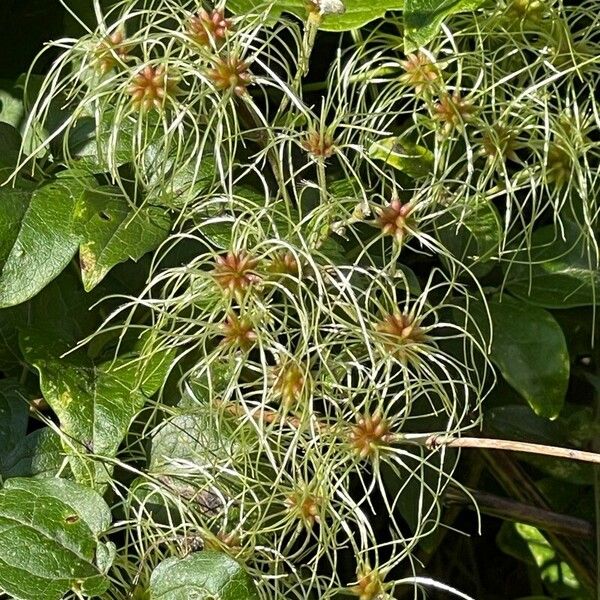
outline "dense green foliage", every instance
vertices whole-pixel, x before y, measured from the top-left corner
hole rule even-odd
[[[600,73],[600,5],[597,0],[444,0],[230,0],[216,8],[191,0],[79,0],[44,9],[57,40],[42,51],[27,74],[0,79],[0,553],[0,592],[20,600],[98,597],[119,600],[391,599],[433,597],[589,600],[599,594],[596,523],[600,504],[600,474],[596,466],[544,456],[544,445],[600,451],[600,356],[597,346],[597,295],[600,291],[600,107],[595,95]],[[540,443],[539,453],[514,455],[452,446],[466,436]]]

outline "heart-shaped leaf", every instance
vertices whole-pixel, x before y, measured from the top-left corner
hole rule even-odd
[[[21,337],[21,345],[24,356],[39,371],[41,388],[45,399],[59,418],[61,429],[65,433],[64,450],[70,458],[70,465],[78,481],[100,488],[106,483],[111,471],[110,462],[104,463],[101,459],[112,459],[126,434],[131,420],[144,405],[145,397],[142,392],[131,387],[131,382],[121,379],[111,371],[110,364],[95,365],[83,356],[75,354],[63,359],[58,358],[57,348],[64,347],[60,341],[49,339],[47,334],[31,331]]]
[[[362,0],[343,0],[345,11],[332,14],[325,14],[319,29],[326,31],[345,31],[359,28],[372,21],[385,15],[387,11],[402,9],[403,0],[373,0],[369,2]],[[237,14],[251,13],[261,13],[261,11],[269,11],[269,22],[273,23],[284,13],[291,13],[305,20],[307,13],[305,0],[283,0],[267,3],[262,0],[229,0],[226,7]],[[327,0],[322,0],[321,6],[327,5]]]
[[[499,369],[506,381],[522,395],[538,415],[550,418],[556,417],[563,406],[570,373],[570,362],[565,337],[560,327],[551,314],[544,310],[505,296],[502,301],[492,300],[488,303],[493,325],[493,338],[490,358]]]
[[[405,36],[405,48],[407,52],[428,44],[438,32],[442,23],[447,17],[460,12],[471,11],[476,9],[483,4],[484,0],[406,0],[404,10]]]
[[[75,225],[75,204],[84,190],[95,185],[94,180],[66,174],[60,178],[31,193],[7,189],[0,191],[3,209],[0,221],[0,307],[7,307],[26,301],[37,293],[63,270],[75,253],[79,244],[79,239]]]
[[[554,226],[546,226],[534,232],[531,242],[531,250],[518,253],[510,264],[506,265],[508,289],[515,295],[533,304],[548,308],[563,309],[596,304],[600,295],[600,270],[594,260],[593,249],[588,252],[582,230],[575,222],[568,221],[563,224],[564,238]]]
[[[111,520],[110,510],[102,498],[92,490],[69,481],[60,479],[26,479],[16,478],[8,480],[0,491],[0,588],[17,600],[59,600],[70,590],[90,596],[104,593],[108,586],[108,579],[95,562],[99,544],[98,537],[109,527]]]
[[[451,253],[453,258],[462,261],[476,276],[481,277],[488,273],[493,268],[495,263],[491,259],[498,254],[502,238],[502,227],[500,217],[497,210],[493,204],[485,199],[471,206],[452,208],[445,214],[440,216],[436,223],[436,230],[438,238]]]
[[[150,584],[150,600],[188,600],[195,597],[200,598],[213,598],[221,600],[259,600],[258,592],[254,583],[250,576],[239,563],[226,554],[213,551],[202,551],[180,559],[173,557],[166,560],[159,564],[152,573]]]
[[[83,283],[87,292],[93,289],[115,265],[129,259],[138,260],[146,253],[156,248],[166,237],[170,228],[170,220],[165,210],[155,207],[142,207],[136,208],[129,205],[124,197],[113,188],[100,188],[95,190],[88,190],[81,197],[77,207],[78,218],[82,220],[82,242],[80,248],[80,261]]]
[[[432,171],[434,159],[432,152],[426,148],[422,146],[410,141],[406,138],[394,136],[381,139],[373,143],[369,149],[368,153],[371,157],[382,161],[414,178],[420,178],[425,177]]]

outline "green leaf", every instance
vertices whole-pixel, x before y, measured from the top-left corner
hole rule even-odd
[[[0,121],[0,184],[2,184],[10,175],[18,163],[19,154],[22,140],[20,135],[14,127],[4,122]]]
[[[228,428],[221,424],[221,430],[217,432],[217,426],[209,410],[202,408],[194,410],[186,408],[163,423],[152,439],[152,444],[150,462],[150,469],[152,473],[158,473],[162,471],[170,473],[177,469],[176,461],[189,461],[198,466],[203,465],[214,468],[221,463],[225,464],[229,462],[239,446],[236,439],[231,438],[233,428]]]
[[[27,313],[25,304],[14,307],[0,309],[0,370],[6,377],[17,376],[22,372],[22,359],[18,343],[18,325],[26,320]]]
[[[594,423],[593,410],[589,407],[570,404],[565,404],[558,418],[552,421],[536,415],[529,406],[515,405],[507,405],[495,407],[487,411],[485,421],[487,426],[502,434],[518,439],[545,444],[572,445],[578,447],[583,447],[600,435],[600,423]]]
[[[376,19],[385,16],[387,11],[402,9],[403,0],[372,0],[368,3],[363,0],[343,0],[345,7],[345,12],[341,14],[330,14],[325,16],[320,26],[321,30],[340,32],[359,28]],[[274,23],[284,12],[296,15],[302,19],[307,18],[306,3],[302,0],[280,0],[268,4],[261,0],[230,0],[227,4],[227,8],[237,14],[241,13],[258,12],[269,10],[269,22]]]
[[[106,482],[111,471],[110,463],[103,464],[101,458],[110,459],[114,457],[128,430],[130,422],[144,405],[145,397],[140,391],[132,390],[128,382],[122,380],[102,366],[98,367],[79,355],[74,354],[64,359],[57,358],[56,349],[62,346],[60,341],[50,340],[42,333],[29,330],[21,339],[22,350],[28,362],[37,368],[40,375],[40,386],[45,399],[57,415],[66,438],[63,447],[70,460],[71,467],[77,480],[83,483],[101,488]],[[87,457],[91,453],[99,458]]]
[[[580,448],[600,434],[598,427],[594,424],[591,410],[571,405],[566,405],[559,416],[552,421],[536,415],[529,406],[508,405],[496,407],[486,412],[485,419],[486,425],[502,437],[543,444]],[[538,469],[559,479],[577,485],[593,483],[593,465],[567,460],[559,460],[549,457],[527,454],[523,454],[519,459],[534,466]]]
[[[31,197],[31,192],[4,187],[0,187],[0,204],[2,208],[0,211],[0,273],[1,273],[19,234],[20,225],[27,211]]]
[[[100,324],[102,316],[98,312],[90,310],[94,303],[102,299],[101,293],[85,294],[79,277],[75,270],[66,269],[33,298],[27,304],[27,321],[21,324],[21,329],[31,328],[44,331],[46,335],[65,340],[65,345],[61,352],[69,350],[80,340],[93,333]]]
[[[111,166],[118,167],[132,161],[134,153],[134,140],[136,124],[133,120],[124,120],[119,123],[119,135],[113,140],[110,133],[114,131],[114,115],[111,111],[107,111],[102,115],[101,120],[97,123],[91,118],[87,117],[80,120],[69,134],[69,143],[72,166],[94,174],[109,172]],[[107,155],[110,151],[112,164],[110,166]]]
[[[492,203],[484,200],[471,207],[459,207],[449,210],[436,224],[438,238],[452,254],[454,258],[464,262],[473,272],[476,276],[481,277],[487,274],[493,268],[494,264],[490,259],[497,255],[502,238],[502,227],[498,211]]]
[[[133,207],[113,188],[100,188],[95,190],[87,190],[81,197],[76,208],[78,217],[82,222],[82,242],[80,248],[80,262],[83,282],[86,291],[90,291],[103,279],[113,266],[129,259],[138,260],[146,253],[156,248],[167,237],[170,227],[170,219],[164,210],[154,207]]]
[[[566,341],[562,330],[551,314],[544,310],[505,296],[502,301],[490,300],[489,307],[493,324],[493,338],[490,358],[499,369],[506,381],[522,395],[537,414],[544,417],[553,418],[559,414],[564,403],[569,377],[570,365]]]
[[[0,491],[0,589],[19,600],[58,600],[71,589],[89,595],[102,594],[108,587],[108,580],[95,564],[98,536],[109,527],[111,520],[110,510],[101,497],[91,490],[66,480],[56,479],[15,479],[8,480]]]
[[[476,9],[483,4],[484,0],[405,0],[404,14],[405,32],[405,48],[407,52],[426,45],[437,35],[442,23],[447,17],[460,12],[471,11]]]
[[[552,421],[536,415],[529,406],[515,405],[498,406],[487,411],[485,421],[487,426],[501,435],[514,439],[544,444],[559,445],[565,445],[569,443],[568,432],[565,428],[565,424],[561,418]]]
[[[29,406],[28,399],[29,395],[22,385],[15,381],[5,380],[0,382],[0,475],[4,478],[23,476],[52,476],[56,474],[61,465],[63,457],[60,440],[57,434],[47,427],[36,430],[30,434],[26,436],[29,418]]]
[[[220,600],[259,600],[259,595],[253,580],[240,564],[226,554],[213,551],[201,551],[181,559],[173,557],[161,562],[152,573],[150,584],[150,600],[188,600],[195,597],[204,599],[213,598]]]
[[[175,350],[158,346],[155,335],[148,333],[138,339],[131,351],[121,355],[116,359],[105,362],[102,366],[103,370],[112,374],[128,384],[131,390],[140,390],[147,396],[151,396],[160,390],[170,370],[176,354]]]
[[[65,176],[37,190],[30,195],[19,190],[6,190],[2,192],[3,205],[8,205],[8,213],[0,218],[0,308],[18,304],[31,298],[57,276],[69,262],[75,253],[79,244],[79,239],[75,229],[74,210],[76,201],[86,188],[94,185],[93,180],[83,179],[77,176],[69,177]]]
[[[549,590],[559,597],[578,597],[583,590],[575,575],[567,563],[561,561],[553,547],[546,539],[539,529],[529,525],[505,522],[502,526],[497,538],[498,547],[506,553],[531,565],[537,566],[542,580]]]
[[[64,477],[66,472],[62,468],[65,455],[63,451],[60,437],[56,432],[48,427],[44,427],[34,431],[21,439],[19,443],[9,452],[0,458],[0,474],[6,479],[13,477],[54,477],[61,469]]]
[[[100,324],[102,316],[98,311],[89,310],[91,306],[103,297],[102,286],[93,292],[85,295],[79,275],[70,269],[66,269],[31,300],[17,306],[0,309],[0,367],[3,371],[12,373],[21,372],[23,363],[18,341],[18,331],[31,327],[37,330],[43,330],[47,336],[65,341],[64,346],[56,352],[60,353],[71,350],[76,343],[94,332]]]
[[[381,139],[373,143],[370,147],[368,153],[373,158],[382,161],[414,178],[420,178],[425,177],[431,173],[434,161],[433,153],[425,147],[408,140],[407,138],[399,136],[394,136]]]
[[[217,170],[214,157],[205,152],[199,155],[195,153],[190,156],[185,154],[181,156],[169,151],[170,145],[166,149],[159,144],[150,145],[146,153],[146,168],[148,180],[145,191],[147,203],[178,209],[182,208],[202,194],[208,191],[217,177]]]
[[[29,406],[26,392],[18,382],[7,380],[0,380],[0,465],[3,460],[5,453],[12,449],[19,443],[26,433],[29,416]]]
[[[592,257],[586,249],[586,242],[580,227],[568,220],[564,225],[564,240],[560,238],[554,226],[546,226],[534,232],[531,242],[532,252],[522,251],[517,254],[514,261],[506,266],[507,276],[507,286],[511,293],[533,304],[548,308],[563,309],[596,304],[600,293],[600,270]]]
[[[24,115],[24,111],[23,104],[20,97],[21,96],[13,86],[9,85],[10,86],[2,86],[3,89],[0,89],[0,122],[10,125],[17,129],[18,129]]]

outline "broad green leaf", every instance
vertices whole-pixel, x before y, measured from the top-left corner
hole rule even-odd
[[[486,412],[485,425],[501,435],[514,439],[544,444],[563,445],[568,444],[568,432],[565,428],[565,424],[561,418],[550,420],[536,415],[529,406],[517,405],[507,405],[493,408]]]
[[[213,551],[201,551],[181,559],[174,557],[167,559],[159,564],[152,573],[150,584],[150,600],[188,600],[192,598],[204,599],[213,598],[220,600],[259,600],[258,592],[252,578],[239,563],[226,554]]]
[[[150,333],[142,336],[134,345],[131,351],[123,354],[114,360],[108,360],[102,365],[103,369],[128,384],[131,390],[140,390],[147,396],[151,396],[160,390],[170,370],[175,357],[175,350],[161,347],[157,343],[155,334]]]
[[[593,249],[589,255],[581,229],[572,221],[564,223],[565,240],[561,239],[560,234],[554,226],[547,226],[538,230],[533,234],[531,242],[532,252],[521,251],[515,256],[515,260],[506,266],[507,276],[507,286],[511,293],[533,304],[549,308],[562,309],[590,305],[597,303],[600,293],[600,270],[593,258]]]
[[[35,151],[38,157],[46,155],[48,151],[40,148],[48,139],[50,135],[58,130],[71,115],[66,107],[68,102],[64,93],[57,93],[50,101],[45,112],[44,120],[33,120],[23,132],[23,149],[27,155]],[[25,107],[31,108],[37,100],[41,93],[47,93],[47,90],[41,92],[46,79],[45,75],[30,72],[20,76],[17,80],[14,87],[15,91],[21,94]],[[64,134],[60,134],[50,141],[49,145],[52,153],[58,156],[62,155]]]
[[[97,312],[89,309],[102,298],[101,292],[85,294],[80,278],[74,269],[65,269],[60,275],[51,282],[27,304],[28,313],[26,323],[21,324],[21,329],[31,328],[44,331],[47,335],[66,340],[66,345],[61,351],[70,350],[74,344],[94,332],[100,324],[102,316]]]
[[[146,253],[156,248],[167,237],[170,227],[170,220],[165,211],[154,207],[131,207],[126,200],[112,188],[87,190],[81,197],[76,208],[78,218],[82,223],[82,242],[80,248],[80,261],[82,277],[86,291],[93,289],[106,275],[113,266],[129,259],[138,260]]]
[[[471,11],[476,9],[483,4],[484,0],[405,0],[404,11],[405,37],[405,48],[407,52],[426,45],[436,36],[444,19],[459,12]]]
[[[23,361],[18,342],[18,330],[28,327],[35,327],[64,338],[73,344],[92,333],[99,324],[99,314],[88,309],[94,302],[100,299],[97,295],[84,294],[80,279],[72,270],[66,269],[30,300],[17,306],[0,309],[0,370],[15,375],[22,370]],[[69,350],[68,343],[63,350]]]
[[[197,409],[203,406],[209,405],[215,400],[221,397],[230,385],[234,384],[239,374],[239,367],[236,369],[236,363],[232,359],[224,358],[213,361],[203,369],[202,373],[196,373],[190,380],[189,390],[183,395],[177,406],[191,410]]]
[[[26,303],[18,306],[0,309],[0,371],[7,377],[18,376],[22,371],[22,359],[18,343],[18,325],[25,321],[27,315],[26,308]]]
[[[506,553],[531,565],[536,566],[545,585],[560,598],[570,597],[575,599],[584,597],[582,586],[567,563],[561,561],[553,547],[546,539],[540,530],[530,525],[505,522],[502,526],[497,538],[498,547]]]
[[[18,93],[13,86],[2,86],[3,89],[0,89],[0,122],[5,123],[18,129],[24,114],[23,104]]]
[[[214,409],[202,404],[192,406],[192,399],[188,397],[183,408],[175,409],[175,414],[163,422],[152,438],[149,472],[174,494],[190,500],[204,512],[214,515],[227,511],[230,519],[240,518],[237,505],[223,505],[223,498],[235,496],[240,492],[240,482],[238,478],[228,475],[228,466],[232,464],[242,464],[256,439],[252,428],[243,426],[236,427],[235,419],[230,420],[221,415],[217,420]],[[136,499],[152,503],[157,514],[168,508],[164,498],[153,492],[152,487],[140,482],[135,492]],[[259,492],[255,485],[255,493]]]
[[[145,191],[147,203],[178,209],[182,208],[202,194],[208,191],[217,177],[217,169],[213,156],[205,152],[201,154],[195,153],[191,156],[179,155],[169,152],[170,146],[165,149],[158,144],[149,147],[146,153],[146,168],[148,181]]]
[[[584,446],[600,435],[600,423],[594,422],[593,412],[590,407],[569,404],[565,404],[559,416],[551,421],[535,414],[529,406],[513,405],[498,406],[486,411],[485,424],[500,433],[517,439],[545,444]]]
[[[5,455],[17,445],[26,434],[29,415],[29,405],[27,401],[27,393],[18,382],[9,380],[0,380],[0,464],[2,464]]]
[[[592,412],[584,407],[566,405],[559,416],[552,421],[536,415],[529,406],[513,405],[494,407],[485,413],[485,424],[502,437],[543,444],[580,448],[600,434],[600,429],[594,422]],[[590,484],[593,480],[593,467],[588,464],[575,461],[563,460],[532,454],[522,454],[519,459],[534,466],[538,469],[558,479],[577,485]]]
[[[177,461],[187,461],[215,469],[221,464],[226,464],[231,460],[239,446],[236,439],[231,438],[233,428],[226,428],[222,419],[219,420],[219,426],[206,406],[193,410],[187,408],[165,421],[153,437],[151,450],[150,469],[153,473],[167,472],[172,473]],[[217,426],[221,428],[218,432]]]
[[[14,127],[0,120],[0,184],[2,184],[10,175],[18,163],[19,154],[22,140],[20,135]]]
[[[18,236],[21,223],[27,211],[31,198],[31,192],[5,187],[0,187],[0,203],[1,207],[0,214],[0,273],[1,273]]]
[[[436,224],[438,237],[455,259],[462,261],[469,267],[476,276],[481,277],[488,273],[493,268],[494,264],[490,259],[497,255],[502,237],[502,228],[498,212],[494,205],[487,201],[482,201],[471,207],[463,207],[451,210],[440,218],[440,223]]]
[[[74,210],[76,201],[86,188],[94,185],[93,180],[65,176],[33,192],[30,197],[22,192],[16,191],[9,195],[10,214],[0,220],[0,234],[1,244],[0,251],[4,256],[0,255],[0,308],[21,303],[32,297],[50,282],[64,269],[75,253],[79,244],[79,239],[76,232]]]
[[[53,477],[62,469],[63,477],[68,471],[63,468],[65,454],[62,447],[60,436],[53,430],[48,427],[44,427],[34,431],[21,439],[10,452],[0,457],[0,474],[6,479],[13,477]]]
[[[493,324],[493,338],[490,358],[499,369],[507,382],[521,394],[538,415],[550,418],[556,417],[563,406],[569,378],[570,365],[568,352],[564,335],[560,327],[551,314],[544,310],[506,296],[500,301],[494,299],[488,302]]]
[[[233,217],[222,217],[224,218],[208,219],[203,223],[202,222],[199,232],[211,243],[216,247],[224,250],[232,248],[232,237],[233,231],[232,227],[235,221]]]
[[[17,381],[3,380],[0,384],[0,475],[4,478],[23,476],[52,476],[56,474],[61,465],[63,457],[59,436],[48,427],[38,429],[27,435],[29,416],[28,392]]]
[[[382,161],[414,178],[420,178],[425,177],[431,173],[433,167],[434,159],[432,152],[423,146],[416,144],[401,136],[394,136],[381,139],[373,143],[370,147],[368,153],[373,158]]]
[[[98,311],[89,310],[91,306],[102,298],[103,294],[101,287],[85,295],[80,277],[72,269],[66,269],[30,300],[17,306],[0,309],[0,369],[15,375],[17,369],[22,370],[23,359],[19,347],[17,330],[32,327],[64,341],[64,347],[59,349],[59,353],[69,350],[78,342],[94,332],[100,323],[102,317]]]
[[[385,15],[387,11],[398,10],[403,7],[403,0],[372,0],[368,2],[364,0],[343,0],[345,7],[345,12],[341,14],[329,14],[324,17],[319,29],[326,31],[345,31],[359,28],[368,23]],[[306,3],[302,0],[281,0],[269,3],[259,0],[228,0],[227,8],[238,14],[251,12],[260,14],[261,11],[270,10],[269,17],[269,22],[273,23],[284,13],[294,14],[304,20],[307,16]]]
[[[110,510],[101,497],[91,490],[70,481],[58,479],[28,479],[17,478],[8,480],[0,491],[0,588],[17,600],[60,600],[70,589],[91,596],[103,593],[108,587],[109,581],[95,563],[99,535],[109,527],[111,520]]]
[[[119,134],[115,137],[110,135],[114,130],[114,114],[110,111],[106,111],[102,116],[101,120],[97,123],[90,117],[83,118],[79,121],[69,134],[69,142],[72,166],[94,174],[104,173],[132,161],[134,153],[135,120],[125,120],[119,123]],[[110,164],[108,155],[110,151]]]
[[[103,464],[102,459],[113,459],[128,430],[130,422],[144,405],[145,397],[140,391],[130,389],[130,385],[102,367],[96,366],[82,356],[74,354],[62,359],[57,357],[56,348],[60,347],[60,341],[49,340],[47,335],[31,330],[21,337],[21,346],[25,357],[40,373],[40,386],[45,399],[57,415],[66,438],[63,443],[64,450],[69,457],[71,467],[78,481],[101,488],[106,482],[111,470],[110,463]],[[89,458],[88,454],[96,455]]]

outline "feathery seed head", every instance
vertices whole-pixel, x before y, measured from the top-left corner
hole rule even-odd
[[[95,49],[93,60],[98,71],[103,75],[107,73],[121,62],[125,62],[130,59],[129,54],[131,50],[131,45],[125,44],[125,34],[123,30],[119,29],[110,35],[106,36],[98,45]]]
[[[495,124],[484,132],[481,139],[481,153],[490,160],[499,159],[504,162],[508,159],[514,161],[519,161],[515,152],[516,148],[516,134],[506,126]]]
[[[325,159],[331,157],[335,151],[335,147],[333,137],[326,131],[325,133],[321,133],[315,130],[310,130],[305,136],[301,143],[302,147],[314,158]]]
[[[252,321],[245,317],[239,317],[234,313],[230,313],[226,320],[220,327],[223,337],[221,344],[230,348],[237,349],[244,351],[249,351],[257,340],[257,336]]]
[[[384,593],[383,580],[380,574],[375,570],[367,569],[359,573],[356,585],[349,590],[355,595],[358,596],[359,600],[378,600],[384,597]]]
[[[298,400],[304,388],[305,380],[305,376],[303,371],[298,365],[291,361],[287,361],[273,368],[272,374],[273,376],[273,389],[277,395],[281,398],[282,404],[287,407],[292,407]]]
[[[302,522],[307,529],[311,529],[315,523],[320,523],[320,517],[319,513],[321,508],[321,500],[316,496],[310,493],[309,490],[303,488],[293,492],[287,498],[285,502],[288,511],[296,518]]]
[[[414,88],[416,94],[428,91],[435,87],[435,82],[441,78],[441,71],[428,55],[420,51],[415,54],[411,53],[407,55],[406,60],[400,61],[400,64],[405,72],[399,77],[399,81],[404,84]]]
[[[379,210],[379,214],[377,219],[377,223],[384,235],[392,235],[398,243],[402,243],[411,229],[415,229],[415,219],[411,217],[411,213],[414,207],[407,203],[403,204],[399,199],[394,198],[387,207]]]
[[[356,424],[352,426],[349,434],[350,444],[358,456],[362,459],[372,459],[378,454],[380,447],[385,445],[390,442],[392,438],[388,422],[380,415],[376,413],[372,415],[365,414],[358,417]]]
[[[433,119],[437,121],[441,124],[445,134],[449,134],[456,129],[460,130],[466,123],[474,117],[475,109],[470,101],[463,98],[457,91],[452,94],[443,94],[434,108]]]
[[[147,65],[133,77],[131,84],[127,90],[131,98],[132,106],[137,109],[144,111],[153,109],[162,110],[166,104],[176,96],[179,91],[177,87],[177,79],[167,74],[167,69],[163,66],[154,67],[150,65]]]
[[[247,86],[252,82],[252,77],[249,71],[247,62],[234,55],[230,55],[213,59],[213,68],[208,70],[207,75],[217,90],[224,91],[230,90],[238,96],[242,96],[247,93]]]
[[[238,298],[242,296],[244,292],[252,286],[260,282],[260,276],[256,274],[255,270],[259,261],[251,257],[246,252],[228,252],[226,256],[220,256],[216,258],[214,269],[212,273],[214,278],[222,289]]]
[[[279,252],[273,256],[268,267],[268,271],[276,275],[291,275],[295,276],[299,274],[299,265],[295,256],[290,252]]]
[[[223,9],[214,9],[210,12],[202,8],[198,13],[189,19],[187,31],[189,35],[198,45],[207,46],[213,41],[217,44],[221,44],[224,40],[228,32],[232,30],[232,24],[230,19],[225,18]]]
[[[384,346],[388,352],[400,359],[405,359],[407,350],[410,346],[424,343],[427,338],[417,319],[409,314],[399,312],[386,315],[383,320],[376,325],[376,331],[382,334]]]

